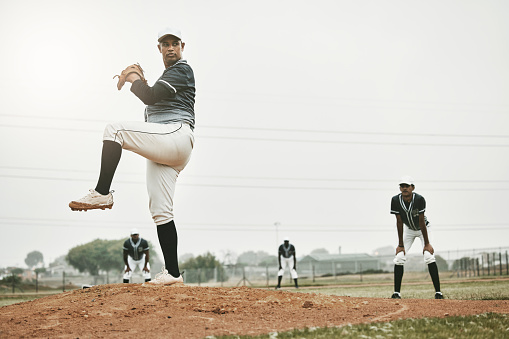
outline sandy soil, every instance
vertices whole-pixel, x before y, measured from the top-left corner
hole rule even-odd
[[[77,290],[22,303],[0,307],[0,338],[24,337],[37,338],[102,338],[131,337],[202,338],[211,335],[241,334],[251,335],[309,327],[340,326],[350,324],[386,321],[402,318],[441,317],[477,314],[488,312],[509,313],[509,300],[482,301],[418,299],[405,299],[399,300],[376,298],[357,298],[292,292],[288,291],[248,288],[192,287],[181,284],[176,286],[143,286],[139,284],[112,284],[95,286],[89,289]]]

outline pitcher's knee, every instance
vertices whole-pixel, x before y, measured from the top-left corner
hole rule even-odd
[[[397,265],[404,265],[406,261],[406,257],[404,253],[405,252],[399,252],[395,257],[393,260],[394,264]]]
[[[429,252],[428,251],[424,251],[424,261],[426,264],[430,264],[436,262],[435,256]]]
[[[116,142],[120,144],[121,145],[123,145],[123,138],[120,132],[123,128],[121,124],[117,123],[110,123],[105,126],[105,128],[103,134],[103,140],[107,140]]]
[[[173,213],[171,212],[165,212],[155,213],[156,212],[152,213],[152,217],[156,225],[161,225],[166,224],[174,220]]]

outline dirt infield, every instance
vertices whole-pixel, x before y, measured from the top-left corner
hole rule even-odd
[[[477,314],[488,312],[509,313],[509,300],[474,301],[460,300],[405,299],[399,300],[376,298],[356,298],[250,288],[191,287],[182,285],[159,287],[136,284],[112,284],[95,286],[89,289],[77,290],[22,303],[0,307],[0,337],[61,338],[93,337],[100,338],[145,336],[172,338],[203,338],[210,335],[224,335],[228,334],[251,335],[309,327],[321,327],[392,320],[402,318],[440,317]]]

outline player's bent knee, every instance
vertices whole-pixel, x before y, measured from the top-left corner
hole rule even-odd
[[[283,276],[284,274],[284,269],[280,269],[278,272],[278,276]]]
[[[394,264],[397,265],[404,265],[406,261],[406,257],[404,253],[405,252],[399,252],[395,257],[393,260]]]
[[[430,264],[436,262],[435,256],[429,252],[428,251],[424,251],[424,261],[426,264]]]
[[[104,130],[103,135],[103,140],[107,140],[116,142],[120,144],[121,146],[123,143],[123,139],[122,134],[118,132],[123,128],[120,124],[116,123],[109,123],[111,124],[107,124]]]
[[[152,216],[154,223],[159,226],[159,225],[163,225],[168,223],[174,220],[173,215],[174,214],[168,213],[154,213]]]

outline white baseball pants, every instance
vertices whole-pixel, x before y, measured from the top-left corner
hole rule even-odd
[[[285,268],[288,267],[290,271],[292,279],[297,279],[298,277],[296,270],[294,268],[294,257],[292,256],[289,258],[285,258],[282,256],[280,256],[281,263],[282,269],[281,268],[278,272],[278,276],[283,276],[284,274]]]
[[[407,254],[410,249],[413,243],[416,238],[420,238],[421,242],[422,248],[424,248],[424,239],[421,231],[416,231],[409,228],[405,226],[404,229],[403,239],[405,251]],[[393,261],[396,265],[404,265],[406,261],[406,257],[403,252],[399,252],[395,257]],[[427,251],[425,251],[423,257],[424,255],[424,261],[427,265],[436,261],[434,254]],[[428,229],[428,238],[429,236],[429,227]]]
[[[126,272],[125,271],[127,267],[126,265],[124,268],[124,273],[123,279],[129,280],[131,277],[137,266],[139,268],[142,274],[144,279],[151,279],[151,275],[150,272],[143,271],[143,270],[145,263],[145,255],[143,255],[141,259],[136,261],[130,256],[128,256],[128,264],[131,270],[132,271]],[[150,271],[150,265],[151,264],[147,263],[147,267]]]
[[[139,154],[147,159],[147,187],[149,198],[149,208],[154,222],[158,225],[165,224],[173,220],[173,202],[176,182],[178,175],[189,162],[194,143],[194,134],[189,125],[185,123],[164,124],[141,122],[116,122],[107,125],[104,131],[103,139],[117,142],[125,149]]]

